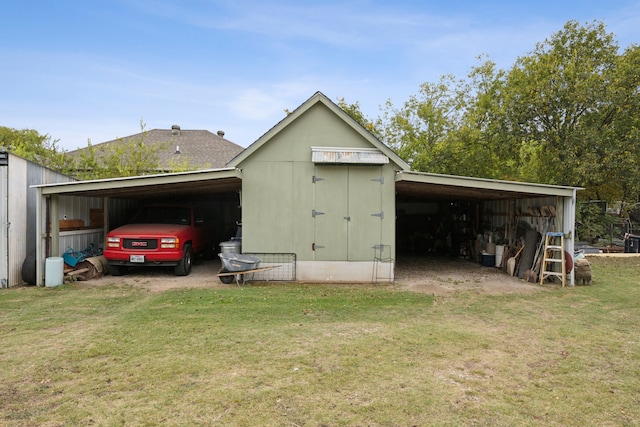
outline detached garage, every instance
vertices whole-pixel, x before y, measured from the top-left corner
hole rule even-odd
[[[207,201],[229,191],[237,196],[238,213],[243,229],[242,252],[252,254],[292,254],[295,264],[295,280],[311,282],[364,282],[393,280],[395,263],[401,257],[443,255],[467,258],[472,263],[482,251],[490,250],[499,242],[503,247],[515,243],[522,229],[561,231],[566,237],[566,252],[573,253],[575,202],[577,188],[541,185],[430,174],[411,171],[406,163],[319,91],[227,164],[229,168],[194,172],[54,185],[40,186],[40,206],[62,195],[124,200],[123,205],[105,201],[105,232],[114,225],[110,219],[118,216],[119,207],[143,197],[164,197],[173,193],[189,193],[192,200]],[[40,208],[41,224],[58,220]],[[542,206],[554,215],[540,214]]]

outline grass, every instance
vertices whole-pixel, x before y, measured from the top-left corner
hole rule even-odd
[[[593,258],[594,286],[545,290],[532,294],[488,295],[471,291],[444,297],[405,292],[391,286],[341,286],[276,284],[254,285],[245,288],[177,290],[155,293],[133,287],[64,285],[58,288],[19,288],[0,291],[0,424],[9,426],[134,425],[261,425],[308,426],[368,425],[503,426],[640,425],[640,284],[638,259]]]

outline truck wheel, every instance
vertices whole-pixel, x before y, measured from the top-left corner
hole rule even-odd
[[[193,251],[191,245],[185,245],[183,251],[183,256],[179,264],[175,268],[175,274],[178,276],[186,276],[190,274],[192,266],[193,258]]]
[[[228,275],[224,276],[218,276],[220,280],[223,284],[229,284],[233,283],[235,279],[235,275]],[[220,270],[220,273],[225,273],[229,272],[224,268]]]
[[[126,268],[126,267],[119,266],[113,265],[108,265],[108,269],[109,273],[113,276],[121,276],[125,274]]]

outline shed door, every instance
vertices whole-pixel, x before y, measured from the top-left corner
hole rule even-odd
[[[314,259],[329,261],[360,261],[371,260],[373,256],[373,247],[381,241],[383,215],[382,208],[382,168],[377,166],[323,166],[319,165],[315,167],[314,186],[314,201],[315,207],[312,212],[315,228]]]

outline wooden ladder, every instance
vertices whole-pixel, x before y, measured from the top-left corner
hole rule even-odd
[[[547,232],[546,234],[544,247],[543,258],[540,277],[540,284],[542,285],[545,279],[549,277],[560,277],[562,282],[562,287],[565,287],[566,283],[566,262],[565,255],[564,232]],[[561,268],[559,272],[554,267],[558,265],[559,263]]]

